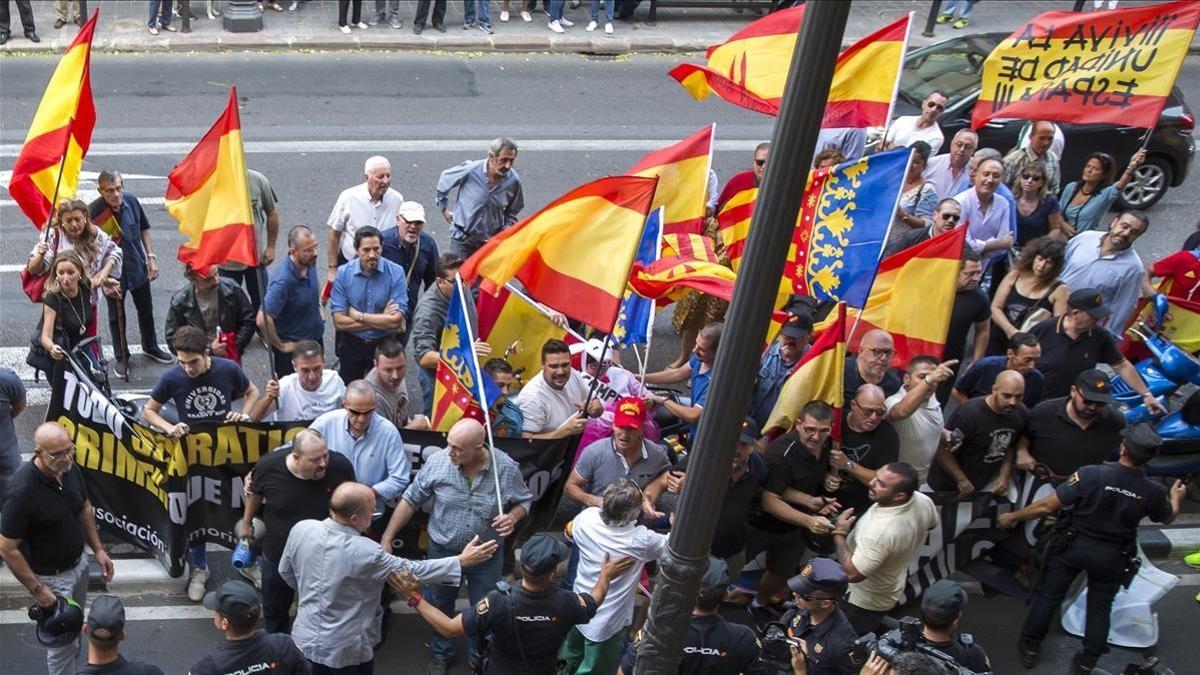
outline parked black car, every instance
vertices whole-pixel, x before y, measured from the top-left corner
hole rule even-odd
[[[973,107],[979,95],[984,60],[1008,33],[990,33],[962,36],[909,52],[906,57],[893,116],[918,115],[923,100],[934,88],[943,91],[949,98],[947,108],[939,121],[947,141],[961,128],[969,128]],[[1175,87],[1150,138],[1147,161],[1136,170],[1135,179],[1123,191],[1120,207],[1144,209],[1156,203],[1169,189],[1183,184],[1194,153],[1193,131],[1195,119],[1179,88]],[[1063,183],[1078,179],[1087,156],[1095,150],[1112,154],[1122,168],[1139,146],[1145,129],[1107,124],[1059,124],[1066,138],[1064,155],[1061,159]],[[992,147],[1006,153],[1014,147],[1025,120],[993,120],[979,130],[981,147]]]

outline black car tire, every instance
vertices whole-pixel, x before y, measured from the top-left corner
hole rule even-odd
[[[1144,210],[1154,205],[1165,195],[1172,181],[1172,168],[1168,160],[1160,156],[1150,156],[1135,170],[1133,179],[1124,189],[1118,203],[1118,208]]]

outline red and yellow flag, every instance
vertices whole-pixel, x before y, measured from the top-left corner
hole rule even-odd
[[[802,409],[810,401],[819,400],[828,403],[835,411],[834,429],[835,437],[840,437],[840,412],[843,406],[843,383],[846,354],[846,344],[845,337],[847,329],[846,309],[844,303],[838,303],[836,310],[832,313],[834,319],[816,338],[810,349],[802,357],[784,383],[774,408],[762,430],[763,435],[774,436],[789,431],[797,420]]]
[[[669,72],[697,100],[701,100],[713,93],[733,104],[769,115],[777,115],[805,9],[801,6],[772,13],[746,26],[725,42],[707,49],[707,65],[681,64]],[[907,15],[858,41],[839,56],[827,100],[822,128],[884,126],[901,67],[911,16]]]
[[[206,274],[211,265],[232,261],[255,267],[258,263],[246,168],[235,87],[231,87],[226,110],[188,155],[169,173],[165,201],[167,211],[180,222],[179,230],[188,240],[179,247],[178,259],[202,274]]]
[[[555,324],[542,308],[538,307],[534,301],[510,286],[504,286],[497,295],[479,293],[476,304],[479,338],[491,346],[493,356],[502,357],[512,366],[518,383],[523,384],[539,373],[542,346],[548,339],[558,339],[570,344],[583,342],[582,338],[572,331]]]
[[[701,233],[705,223],[708,179],[711,163],[712,147],[715,128],[713,124],[670,146],[647,154],[628,171],[630,175],[659,178],[651,210],[664,206],[663,241],[664,249],[688,257],[717,261],[710,242],[705,246]],[[680,241],[689,235],[694,235],[691,241]]]
[[[460,380],[451,367],[443,360],[439,358],[436,370],[434,400],[431,410],[431,429],[445,432],[464,417],[477,420],[482,424],[484,417],[472,390]]]
[[[718,263],[679,256],[666,256],[645,266],[638,262],[634,263],[629,279],[629,284],[638,295],[654,300],[661,306],[679,300],[692,289],[731,302],[736,275],[732,270]]]
[[[758,191],[758,187],[749,187],[736,193],[726,201],[717,215],[720,235],[725,246],[725,251],[735,272],[740,269],[740,263],[745,251],[745,248]]]
[[[893,367],[904,368],[912,357],[923,354],[940,358],[943,352],[955,296],[966,232],[966,226],[961,226],[883,259],[880,264],[864,309],[849,342],[852,351],[866,332],[878,328],[888,331],[894,339],[896,352],[891,361]]]
[[[993,118],[1015,118],[1083,123],[1106,123],[1147,128],[1154,128],[1175,82],[1200,19],[1200,2],[1179,2],[1089,13],[1058,11],[1043,13],[1028,21],[997,46],[984,63],[980,96],[973,110],[971,124],[976,130]]]
[[[518,278],[533,297],[571,317],[603,331],[612,330],[655,191],[658,177],[614,176],[599,179],[576,188],[528,218],[494,236],[462,265],[460,274],[468,284],[483,277],[483,290],[494,295],[513,277]]]
[[[40,229],[47,223],[56,201],[75,196],[81,166],[90,144],[96,117],[90,82],[90,52],[98,15],[97,9],[80,30],[61,58],[49,82],[33,118],[23,146],[13,166],[8,192],[36,228]]]

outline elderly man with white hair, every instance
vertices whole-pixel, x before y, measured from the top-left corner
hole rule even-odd
[[[384,156],[372,156],[365,161],[363,173],[364,182],[341,191],[327,222],[330,231],[328,241],[328,279],[333,279],[337,266],[355,258],[354,235],[359,228],[370,225],[382,231],[394,226],[404,196],[391,187],[391,165]]]

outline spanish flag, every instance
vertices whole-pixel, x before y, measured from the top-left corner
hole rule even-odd
[[[572,331],[555,324],[541,307],[510,284],[500,288],[498,295],[479,293],[476,303],[479,338],[490,345],[495,356],[504,358],[513,368],[516,381],[523,385],[540,372],[541,347],[548,339],[558,339],[570,344],[583,342],[583,338]]]
[[[843,383],[846,354],[845,334],[847,329],[846,310],[844,303],[838,303],[836,311],[832,314],[837,318],[821,332],[812,345],[796,365],[783,385],[775,406],[762,430],[762,434],[774,437],[789,431],[797,420],[802,409],[809,401],[819,400],[828,403],[835,410],[834,430],[835,438],[840,437],[840,412],[843,406]]]
[[[638,295],[654,300],[661,306],[678,300],[685,296],[690,289],[731,302],[736,275],[732,270],[718,263],[675,255],[663,257],[647,265],[635,261],[629,277],[629,284]]]
[[[966,226],[960,226],[886,258],[880,264],[864,309],[849,340],[852,351],[865,333],[876,328],[887,330],[894,339],[896,352],[891,361],[893,367],[904,368],[912,357],[923,354],[940,358],[943,352],[956,292],[966,232]]]
[[[758,187],[749,187],[736,193],[723,204],[717,215],[720,235],[725,246],[725,251],[735,272],[739,270],[745,248],[758,191]]]
[[[1167,294],[1170,286],[1170,280],[1165,280],[1158,285],[1158,290],[1168,296],[1169,308],[1162,326],[1157,329],[1162,335],[1190,353],[1194,354],[1200,351],[1200,303]],[[1121,344],[1121,348],[1126,357],[1133,361],[1149,357],[1150,353],[1136,334],[1126,331],[1127,338]],[[1132,321],[1133,326],[1139,321],[1152,323],[1154,312],[1153,304],[1144,299],[1140,303],[1138,311]]]
[[[976,130],[993,118],[1017,118],[1082,123],[1104,123],[1152,129],[1158,122],[1159,116],[1174,85],[1200,19],[1200,2],[1183,1],[1171,3],[1089,13],[1057,11],[1040,14],[1021,26],[995,48],[984,63],[980,96],[973,110],[971,124]]]
[[[495,235],[463,264],[460,273],[465,281],[472,284],[478,276],[483,278],[483,290],[493,295],[513,277],[519,279],[533,297],[573,318],[606,332],[613,327],[658,181],[657,177],[614,176],[602,178],[576,188],[530,217]]]
[[[211,265],[234,261],[253,267],[258,264],[242,139],[237,105],[236,88],[232,86],[225,111],[188,155],[169,173],[165,200],[166,210],[180,222],[179,230],[188,240],[178,249],[178,259],[202,274],[206,274]]]
[[[708,176],[710,171],[715,123],[674,144],[648,154],[629,170],[630,175],[659,178],[651,208],[665,207],[663,231],[664,248],[679,255],[717,261],[710,243],[705,247],[702,231],[705,224]],[[693,235],[687,242],[681,240]]]
[[[55,206],[54,201],[74,197],[83,160],[90,145],[96,117],[90,82],[90,53],[98,15],[97,9],[80,30],[61,58],[50,80],[32,121],[23,146],[13,166],[8,192],[37,229],[41,229],[48,221]]]
[[[696,100],[702,100],[714,92],[723,99],[736,105],[770,115],[777,115],[805,9],[801,6],[772,13],[746,26],[725,42],[707,49],[707,65],[681,64],[669,72]],[[884,126],[900,72],[911,14],[857,41],[839,56],[827,100],[822,128]]]

